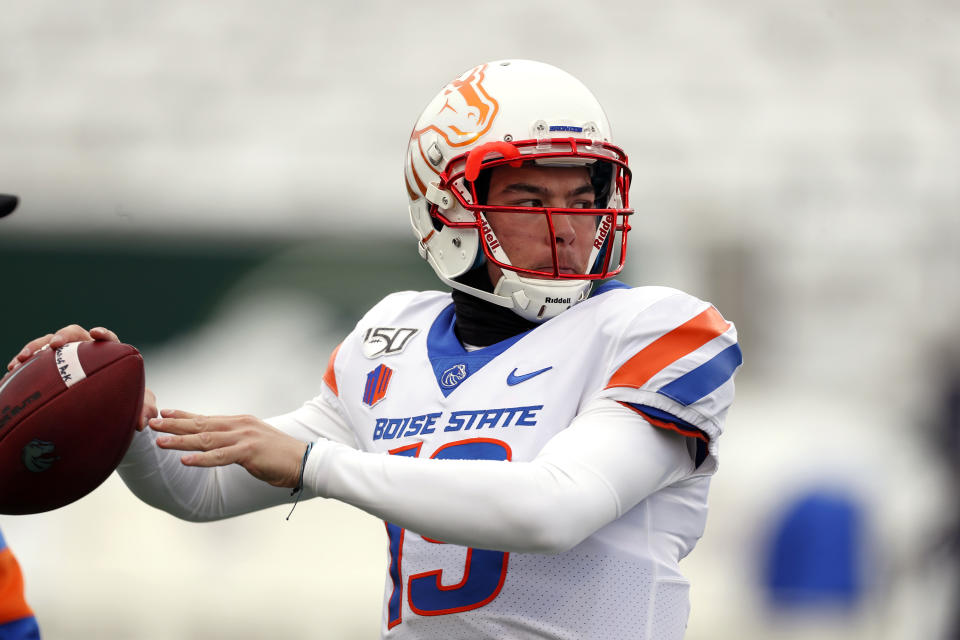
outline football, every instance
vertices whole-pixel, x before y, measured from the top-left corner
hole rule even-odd
[[[145,380],[142,356],[133,346],[113,342],[80,342],[67,344],[58,349],[44,349],[0,381],[0,514],[27,514],[52,510],[74,502],[99,486],[115,469],[129,446],[142,410]]]

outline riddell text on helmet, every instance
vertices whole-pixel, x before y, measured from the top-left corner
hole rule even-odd
[[[604,242],[612,226],[611,217],[604,217],[597,236],[594,242],[594,247],[597,249],[601,249]]]

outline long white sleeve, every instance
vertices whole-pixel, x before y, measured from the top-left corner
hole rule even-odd
[[[239,465],[209,468],[189,467],[180,462],[183,452],[159,448],[155,441],[159,434],[149,429],[136,434],[130,448],[118,468],[119,475],[132,492],[146,503],[186,520],[201,521],[221,519],[294,501],[289,489],[272,486],[255,478]],[[307,403],[295,411],[267,420],[271,425],[300,440],[312,441],[322,438],[326,441],[355,444],[343,417],[320,397]]]
[[[619,517],[653,492],[691,474],[694,466],[683,436],[652,427],[634,412],[611,400],[597,400],[586,408],[569,427],[555,436],[534,460],[527,462],[423,459],[367,453],[331,441],[317,442],[305,469],[304,481],[318,495],[339,499],[386,520],[430,538],[471,547],[521,552],[556,553],[569,549],[601,527]]]

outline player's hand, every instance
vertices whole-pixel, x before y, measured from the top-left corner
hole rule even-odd
[[[148,424],[152,429],[169,435],[160,436],[156,442],[161,448],[195,452],[181,457],[182,463],[188,466],[207,467],[224,466],[236,463],[244,467],[251,475],[274,486],[293,488],[297,486],[306,443],[290,436],[253,416],[203,416],[182,411],[164,409],[158,418],[151,419]]]
[[[30,341],[23,348],[7,365],[7,370],[10,374],[15,371],[40,350],[45,349],[57,349],[70,342],[99,341],[121,342],[116,333],[104,327],[97,327],[87,330],[75,323],[62,328],[55,332]],[[137,429],[141,431],[145,428],[147,420],[158,415],[156,395],[150,390],[145,388],[143,408]]]
[[[104,341],[120,342],[118,336],[111,330],[101,327],[94,328],[88,331],[79,325],[73,324],[60,329],[56,332],[35,339],[27,343],[23,348],[7,365],[7,370],[13,372],[42,349],[57,349],[70,342],[93,341],[97,340]]]

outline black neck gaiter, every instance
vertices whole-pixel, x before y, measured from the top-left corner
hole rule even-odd
[[[462,343],[481,347],[486,347],[534,328],[539,325],[523,318],[508,308],[491,303],[454,288],[452,294],[455,307],[455,331],[458,338]],[[493,290],[484,264],[457,279],[466,285],[489,292]]]

